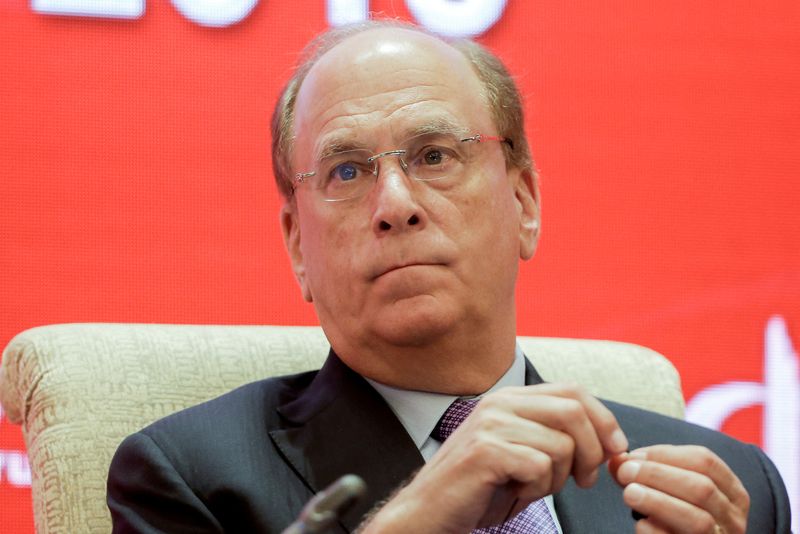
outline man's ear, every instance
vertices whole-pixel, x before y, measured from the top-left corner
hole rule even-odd
[[[537,172],[531,168],[526,170],[520,170],[516,182],[515,195],[520,223],[520,258],[524,260],[531,259],[536,251],[540,233],[540,197]]]
[[[293,271],[300,286],[303,297],[308,303],[313,301],[310,289],[307,282],[306,274],[301,247],[301,234],[298,220],[297,219],[297,209],[295,201],[291,200],[284,203],[281,209],[280,216],[281,227],[283,238],[292,266]]]

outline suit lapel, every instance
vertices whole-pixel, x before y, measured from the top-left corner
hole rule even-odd
[[[348,531],[355,530],[364,515],[425,463],[415,445],[384,400],[364,379],[344,365],[335,353],[331,352],[325,364],[308,388],[296,398],[279,407],[278,411],[287,423],[284,428],[269,432],[272,440],[310,490],[317,493],[345,473],[355,473],[367,482],[367,496],[343,516],[342,523]],[[613,481],[606,468],[601,468],[598,484],[589,489],[578,488],[572,479],[553,499],[563,533],[629,530],[634,525],[630,510],[623,504],[621,488]],[[542,379],[531,363],[526,360],[526,385],[542,383]]]
[[[363,378],[348,368],[332,350],[325,364],[308,388],[297,398],[279,407],[278,411],[288,423],[284,429],[270,431],[270,436],[275,444],[310,489],[316,494],[343,474],[353,473],[363,478],[367,485],[367,496],[344,515],[342,523],[349,530],[355,530],[363,516],[378,502],[388,497],[395,488],[423,464],[423,459],[402,425],[382,398]]]
[[[525,360],[525,385],[534,385],[539,384],[545,382],[538,373],[535,368],[530,361],[526,355]]]

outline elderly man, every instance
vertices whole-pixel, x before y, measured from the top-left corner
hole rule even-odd
[[[539,231],[539,194],[524,132],[519,94],[499,60],[469,40],[449,43],[411,26],[383,22],[335,30],[323,36],[285,89],[273,119],[275,175],[286,200],[280,216],[285,242],[304,298],[313,303],[333,351],[319,372],[262,381],[167,418],[126,439],[115,457],[110,474],[108,500],[117,532],[277,532],[290,524],[309,497],[344,473],[355,472],[367,479],[368,497],[344,517],[340,527],[368,532],[462,533],[495,524],[489,532],[685,532],[788,532],[789,514],[786,494],[775,468],[759,450],[716,433],[647,412],[600,401],[573,387],[544,383],[516,347],[514,290],[519,260],[533,257]]]

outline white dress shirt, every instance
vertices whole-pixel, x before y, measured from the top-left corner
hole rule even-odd
[[[430,436],[432,431],[447,409],[458,397],[450,395],[399,389],[382,384],[365,377],[368,382],[373,386],[389,405],[417,447],[426,462],[431,459],[442,444]],[[525,356],[517,344],[513,363],[503,376],[488,390],[482,394],[471,398],[479,398],[486,394],[504,387],[525,385]],[[544,498],[558,531],[562,533],[555,511],[552,495],[548,495]]]

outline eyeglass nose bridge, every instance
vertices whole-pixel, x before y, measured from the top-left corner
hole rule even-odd
[[[403,157],[408,151],[404,149],[396,149],[379,153],[372,156],[367,159],[367,163],[374,165],[373,173],[377,178],[379,171],[378,160],[386,156],[397,156],[399,160],[402,169],[408,176],[408,166]]]

